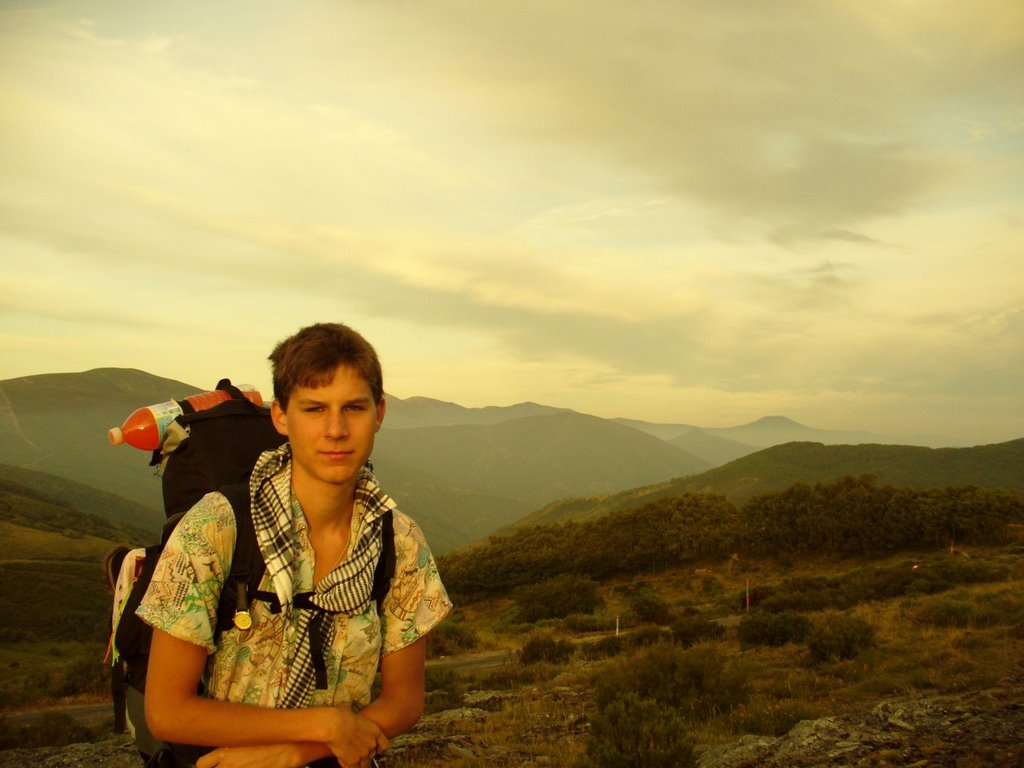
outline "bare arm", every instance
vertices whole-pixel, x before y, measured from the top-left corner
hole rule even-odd
[[[294,745],[303,752],[320,751],[325,744],[343,765],[357,765],[365,756],[387,748],[387,739],[374,721],[351,712],[347,707],[323,707],[304,709],[276,709],[207,699],[197,694],[197,687],[206,662],[207,652],[203,647],[180,640],[160,630],[154,630],[145,698],[147,723],[155,736],[170,742],[219,746]]]
[[[377,723],[389,739],[410,729],[419,719],[423,713],[425,693],[425,671],[426,637],[424,636],[407,646],[384,657],[381,662],[381,694],[359,713]]]
[[[384,657],[381,662],[382,682],[381,695],[358,713],[357,717],[366,717],[381,727],[388,739],[406,731],[416,723],[423,711],[424,693],[425,637],[409,646]],[[324,743],[301,743],[248,747],[230,747],[219,749],[199,760],[197,768],[212,766],[220,768],[290,768],[303,765],[331,754]],[[377,752],[382,753],[387,747],[387,740],[377,745]]]

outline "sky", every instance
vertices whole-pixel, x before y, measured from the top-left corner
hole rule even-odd
[[[895,439],[931,434],[955,446],[1024,438],[1024,4],[1018,0],[632,0],[475,0],[169,3],[0,1],[0,379],[124,366],[208,388],[225,376],[269,390],[268,354],[276,343],[310,322],[344,322],[365,334],[381,355],[388,394],[430,397],[474,407],[532,401],[606,417],[724,428],[779,414],[822,429],[869,430]]]

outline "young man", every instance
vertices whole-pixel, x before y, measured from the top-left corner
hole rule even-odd
[[[260,590],[275,594],[284,610],[274,614],[265,602],[253,602],[251,629],[225,628],[215,636],[216,607],[235,544],[234,514],[223,494],[209,493],[186,514],[165,547],[152,582],[138,614],[154,627],[146,694],[146,717],[152,732],[167,742],[217,747],[195,761],[196,768],[296,768],[324,758],[324,765],[366,768],[394,736],[413,726],[423,712],[425,636],[452,608],[420,529],[381,491],[367,463],[386,411],[380,366],[375,351],[357,332],[339,324],[316,324],[279,343],[271,355],[274,392],[272,421],[289,442],[259,459],[250,480],[253,522],[267,568]],[[393,509],[396,568],[380,617],[370,594],[374,567],[382,550],[380,516]],[[380,696],[369,701],[379,659],[381,675]],[[313,592],[312,605],[293,596]],[[177,755],[175,765],[189,764]]]

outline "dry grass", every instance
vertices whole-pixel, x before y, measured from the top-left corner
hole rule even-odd
[[[973,561],[1008,568],[1009,578],[1003,581],[955,586],[946,591],[858,604],[849,613],[871,624],[876,631],[874,645],[850,660],[812,664],[805,644],[742,649],[733,629],[714,646],[743,668],[749,695],[746,701],[708,721],[694,724],[690,734],[695,743],[724,743],[747,733],[780,735],[798,721],[865,710],[886,695],[931,694],[986,688],[1007,674],[1008,665],[1024,657],[1024,557],[1007,548],[977,548],[967,553]],[[401,759],[409,768],[465,768],[501,764],[529,764],[538,757],[548,766],[573,766],[586,749],[586,730],[578,726],[593,709],[592,684],[603,668],[628,662],[628,649],[622,656],[590,662],[578,657],[563,665],[536,665],[526,670],[516,662],[503,669],[473,673],[464,680],[467,690],[512,689],[516,694],[497,711],[461,724],[456,746],[437,755]],[[610,631],[618,614],[625,632],[636,628],[629,624],[629,591],[641,582],[654,589],[675,612],[695,610],[711,618],[739,615],[748,577],[755,585],[772,586],[794,576],[837,576],[861,567],[884,568],[912,567],[914,559],[904,554],[868,563],[824,558],[785,565],[764,561],[706,565],[602,585],[605,608],[599,613]],[[461,609],[481,639],[481,648],[518,648],[533,628],[510,625],[511,600],[465,605]],[[572,635],[561,622],[545,622],[541,629],[564,639]],[[920,561],[934,564],[954,555],[943,552],[922,555]],[[809,613],[812,622],[821,618],[821,613]]]

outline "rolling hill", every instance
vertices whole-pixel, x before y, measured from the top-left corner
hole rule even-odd
[[[122,543],[135,545],[150,543],[153,537],[152,532],[126,520],[116,520],[94,511],[109,502],[115,507],[131,511],[136,505],[86,486],[49,475],[0,466],[0,528],[3,544],[2,559],[33,559],[97,560],[113,545]]]
[[[0,641],[76,641],[102,642],[109,631],[110,602],[101,567],[103,556],[115,545],[140,545],[152,542],[153,534],[138,527],[83,510],[111,503],[130,509],[132,503],[66,480],[28,471],[14,471],[0,466],[0,586],[0,615],[5,616],[0,632]]]
[[[374,453],[384,465],[391,460],[419,469],[455,487],[462,487],[511,499],[518,499],[535,505],[556,498],[582,494],[607,493],[617,489],[708,469],[710,465],[680,448],[630,428],[599,418],[570,411],[515,419],[497,424],[382,430]]]
[[[820,431],[777,416],[726,429],[599,418],[566,409],[526,402],[504,407],[469,408],[431,398],[389,396],[388,415],[373,455],[377,472],[403,509],[416,519],[438,553],[457,548],[526,518],[558,516],[565,510],[635,503],[635,499],[671,495],[687,490],[712,489],[735,498],[787,484],[795,479],[813,480],[845,473],[875,472],[883,482],[916,481],[913,464],[932,449],[873,445],[821,446],[775,454],[759,448],[773,440],[796,439],[818,443],[861,442],[873,436],[866,433]],[[198,387],[131,369],[104,368],[78,373],[40,375],[0,381],[0,465],[0,476],[12,477],[15,470],[42,472],[99,489],[112,496],[86,499],[76,490],[61,490],[53,479],[44,482],[50,493],[80,509],[157,532],[163,521],[160,481],[149,464],[149,454],[126,446],[111,447],[105,434],[139,406],[194,394]],[[989,462],[948,474],[982,484],[977,473],[995,471]],[[32,486],[43,481],[38,477],[21,481]]]
[[[613,512],[637,507],[652,501],[691,492],[723,495],[739,505],[758,494],[783,489],[797,482],[817,483],[848,475],[874,474],[882,484],[923,488],[971,485],[986,488],[1024,492],[1024,438],[1003,443],[967,448],[935,448],[871,444],[826,446],[819,443],[795,442],[768,448],[703,473],[606,495],[594,495],[552,502],[507,529],[575,520],[593,519]]]
[[[661,440],[596,417],[530,403],[501,407],[471,409],[427,398],[389,399],[389,412],[374,455],[376,469],[403,509],[416,519],[438,552],[467,544],[557,498],[590,493],[605,493],[709,468],[709,464]],[[43,471],[123,497],[139,506],[129,507],[108,499],[89,511],[158,531],[163,521],[160,481],[149,466],[149,454],[126,446],[110,447],[105,434],[137,407],[199,392],[196,387],[131,369],[98,369],[76,374],[47,374],[0,382],[0,461],[16,469]]]
[[[156,377],[138,370],[105,368],[74,374],[47,374],[0,381],[0,463],[46,472],[119,495],[149,509],[148,519],[140,523],[158,526],[163,517],[160,483],[148,466],[149,455],[126,446],[112,447],[107,440],[107,431],[114,426],[119,426],[127,415],[140,406],[188,396],[201,390],[184,383]]]

